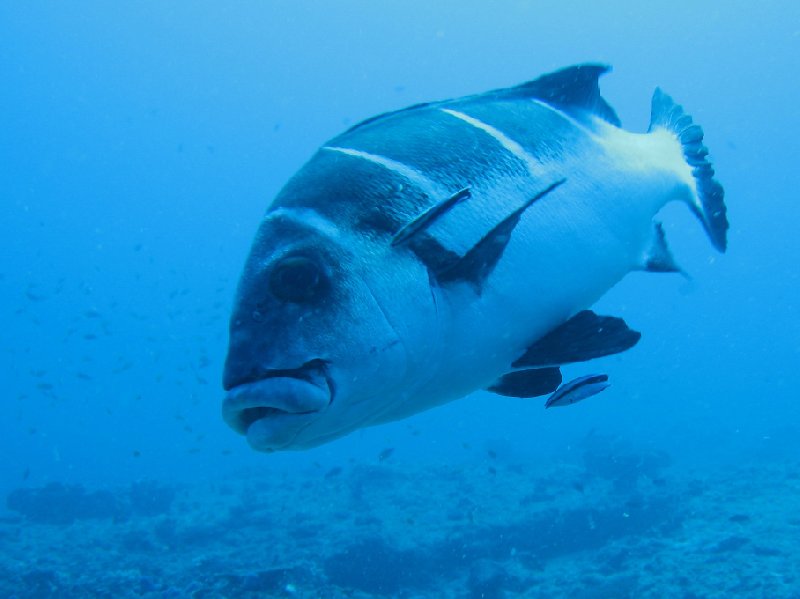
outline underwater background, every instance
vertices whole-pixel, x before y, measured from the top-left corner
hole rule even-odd
[[[8,2],[0,4],[0,291],[3,406],[0,435],[0,597],[661,597],[800,597],[800,404],[795,377],[800,363],[798,203],[800,4],[788,1],[498,1],[303,1],[295,2]],[[407,105],[513,85],[561,67],[588,61],[608,62],[615,70],[601,80],[601,90],[628,130],[646,130],[653,88],[662,86],[701,124],[730,211],[729,251],[719,256],[685,206],[668,206],[663,221],[674,255],[692,277],[632,273],[600,301],[596,311],[621,316],[644,336],[636,348],[599,365],[614,381],[608,392],[567,409],[544,411],[542,402],[480,393],[396,423],[365,429],[311,451],[257,454],[221,421],[221,371],[235,285],[260,218],[278,190],[324,141],[365,117]]]

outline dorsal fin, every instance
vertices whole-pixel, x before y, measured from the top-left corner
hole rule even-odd
[[[607,65],[589,63],[568,67],[543,75],[536,79],[513,87],[497,89],[484,93],[439,101],[420,103],[400,109],[379,114],[361,121],[349,128],[343,135],[348,134],[369,124],[402,114],[426,108],[435,108],[464,102],[479,101],[483,99],[496,98],[512,99],[535,98],[561,110],[578,120],[585,120],[587,113],[596,115],[615,126],[621,126],[621,122],[613,109],[600,95],[598,81],[600,76],[610,71],[611,67]]]
[[[611,66],[598,64],[582,64],[565,68],[542,76],[536,79],[506,90],[497,90],[507,97],[532,97],[558,108],[580,120],[587,112],[595,115],[616,126],[621,126],[621,122],[613,109],[600,95],[598,80],[600,76],[610,71]]]

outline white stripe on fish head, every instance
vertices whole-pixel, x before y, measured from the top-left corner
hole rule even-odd
[[[287,405],[305,405],[309,402],[295,401],[289,386],[262,382],[273,377],[304,380],[325,378],[330,398],[328,405],[299,411],[286,421],[286,428],[279,430],[276,419],[272,428],[263,423],[247,435],[254,447],[267,450],[278,449],[297,442],[313,444],[313,440],[301,441],[302,431],[313,423],[335,428],[353,420],[349,412],[352,405],[364,404],[359,413],[366,420],[378,418],[385,406],[368,402],[376,396],[395,395],[397,387],[403,383],[407,368],[405,346],[373,291],[370,279],[375,268],[370,262],[381,258],[372,250],[373,241],[355,231],[340,227],[312,208],[302,207],[277,207],[264,218],[245,267],[231,321],[229,353],[226,362],[225,385],[231,392],[228,409],[240,432],[249,430],[252,422],[277,414],[282,418]],[[281,391],[282,395],[259,392],[261,388]]]
[[[337,240],[341,238],[341,233],[339,227],[330,220],[312,208],[304,207],[279,207],[266,213],[263,220],[265,221],[282,218],[296,222],[314,230],[323,236],[333,240]]]

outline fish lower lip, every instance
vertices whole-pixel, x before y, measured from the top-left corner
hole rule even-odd
[[[276,376],[237,386],[229,391],[224,401],[222,410],[225,421],[238,433],[245,435],[254,423],[267,419],[275,419],[305,415],[321,411],[330,403],[331,395],[330,390],[303,379],[289,376]]]

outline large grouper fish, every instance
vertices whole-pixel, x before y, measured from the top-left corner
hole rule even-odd
[[[506,396],[527,397],[550,395],[547,405],[567,405],[606,388],[607,375],[591,373],[562,385],[560,366],[621,352],[634,345],[641,336],[618,317],[597,315],[588,308],[630,271],[678,272],[656,215],[667,202],[681,200],[697,215],[716,250],[725,251],[727,222],[722,189],[707,158],[702,129],[664,91],[654,91],[650,129],[644,134],[621,130],[619,119],[599,93],[598,79],[609,67],[585,64],[559,70],[518,86],[461,98],[416,105],[367,119],[326,143],[280,191],[260,224],[242,275],[230,324],[230,345],[224,371],[224,420],[257,450],[270,451],[314,447],[366,426],[400,419],[482,389]]]

